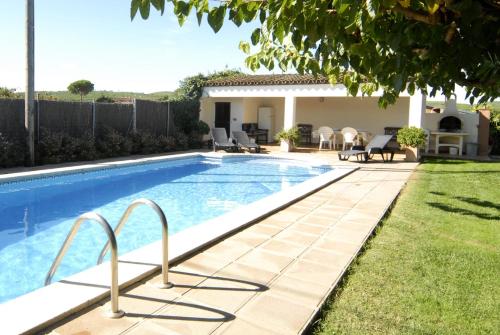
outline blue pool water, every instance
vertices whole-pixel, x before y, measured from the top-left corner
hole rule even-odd
[[[313,167],[297,161],[266,158],[233,157],[221,159],[196,156],[195,157],[70,174],[0,184],[0,303],[43,286],[44,278],[63,241],[77,217],[86,211],[94,211],[104,216],[114,228],[129,203],[138,198],[147,198],[153,200],[165,211],[169,224],[169,233],[174,234],[186,228],[210,219],[331,170],[327,165]],[[100,249],[107,240],[100,226],[86,223],[82,226],[53,280],[57,280],[95,265]],[[143,206],[136,209],[118,238],[119,250],[121,254],[161,239],[161,232],[158,218],[150,208]]]

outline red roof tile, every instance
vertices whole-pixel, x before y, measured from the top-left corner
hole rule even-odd
[[[312,84],[328,84],[328,79],[323,76],[304,75],[292,74],[281,74],[277,75],[247,75],[231,77],[221,78],[207,81],[204,87],[223,86],[246,86],[269,85],[289,85]],[[340,77],[338,81],[341,81]]]

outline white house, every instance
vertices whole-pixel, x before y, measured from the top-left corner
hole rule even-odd
[[[258,123],[260,128],[268,129],[269,134],[268,141],[272,141],[276,133],[282,129],[287,129],[301,123],[311,124],[315,130],[323,125],[338,129],[348,126],[361,130],[368,134],[384,134],[386,127],[398,128],[408,125],[424,128],[432,132],[439,130],[439,122],[445,114],[426,113],[426,97],[419,92],[411,96],[406,92],[402,93],[395,104],[385,109],[378,107],[377,100],[383,92],[377,91],[371,97],[355,96],[348,96],[346,87],[342,84],[330,85],[326,78],[301,75],[286,74],[284,75],[251,75],[213,80],[208,82],[204,88],[201,103],[200,118],[211,127],[225,127],[229,132],[242,129],[243,123]],[[473,113],[460,114],[456,111],[451,112],[461,120],[461,131],[467,133],[465,142],[477,142],[477,132],[478,116]]]

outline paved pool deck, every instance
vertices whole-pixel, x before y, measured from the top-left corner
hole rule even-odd
[[[109,301],[89,308],[77,315],[45,332],[52,334],[236,334],[300,334],[304,332],[399,193],[418,164],[404,162],[401,154],[391,163],[372,162],[365,164],[353,162],[338,162],[335,152],[307,150],[289,154],[276,153],[276,147],[267,147],[267,151],[286,156],[304,156],[324,159],[334,165],[358,165],[360,169],[340,180],[208,248],[202,252],[172,267],[169,279],[176,285],[170,289],[157,289],[154,284],[160,282],[159,274],[120,292],[120,307],[126,314],[122,319],[108,319],[102,315],[109,309]]]

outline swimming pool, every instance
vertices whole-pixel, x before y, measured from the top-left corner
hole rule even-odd
[[[170,235],[236,209],[333,169],[327,165],[312,165],[308,163],[262,156],[247,156],[213,157],[198,155],[190,158],[174,159],[89,171],[9,182],[0,184],[0,303],[41,287],[46,273],[58,250],[77,216],[88,211],[96,211],[105,217],[114,227],[128,205],[137,198],[148,198],[158,203],[168,218]],[[95,265],[101,247],[106,241],[104,233],[97,225],[83,225],[53,280],[57,280]],[[124,253],[160,239],[159,220],[149,208],[141,207],[136,210],[118,238],[119,252]]]

